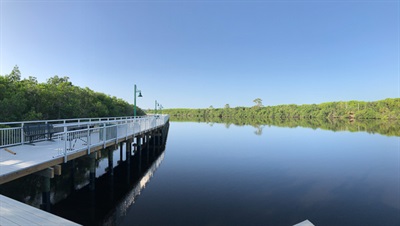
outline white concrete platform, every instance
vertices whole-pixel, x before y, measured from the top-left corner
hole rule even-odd
[[[169,119],[169,115],[156,116],[148,116],[139,118],[119,120],[115,119],[111,120],[96,122],[54,124],[54,128],[59,129],[52,136],[50,141],[47,140],[30,143],[25,135],[21,135],[24,123],[33,123],[31,122],[22,122],[0,123],[4,128],[0,128],[0,145],[2,145],[0,149],[0,185],[30,174],[46,170],[73,159],[81,157],[110,146],[115,146],[122,142],[133,139],[138,136],[155,131],[165,125]],[[15,124],[20,124],[21,127],[15,127]],[[47,121],[39,121],[42,123],[47,123]],[[80,126],[79,129],[74,127]],[[70,119],[75,121],[78,119]]]
[[[297,224],[293,225],[294,226],[314,226],[314,224],[313,224],[308,220],[304,220],[306,221],[303,221]]]
[[[56,142],[48,141],[41,141],[43,142],[38,142],[31,145],[29,144],[4,148],[0,148],[0,175],[5,175],[11,172],[17,171],[25,168],[34,166],[43,162],[53,160],[55,156],[59,155],[58,152],[58,147]],[[5,150],[6,149],[15,153],[15,155]]]
[[[0,196],[0,226],[24,225],[58,225],[75,226],[80,225],[65,219],[44,211],[1,195]]]
[[[33,172],[46,168],[55,164],[59,164],[63,162],[63,157],[64,141],[58,138],[56,139],[37,142],[31,144],[27,144],[15,146],[4,148],[0,148],[0,181],[2,181],[1,178],[11,173],[16,173],[31,168]],[[77,150],[71,150],[67,152],[67,155],[70,155],[80,151],[84,148],[86,148],[83,141],[79,139],[75,139],[74,141],[68,142]],[[101,146],[101,143],[96,145],[99,141],[98,134],[93,134],[91,137],[93,143],[92,147]],[[35,166],[39,166],[41,165],[45,165],[39,169],[35,169]],[[58,161],[54,163],[44,164],[47,162],[51,162],[58,159]],[[30,174],[31,172],[26,173]]]

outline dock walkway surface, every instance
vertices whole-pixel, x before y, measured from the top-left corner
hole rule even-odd
[[[313,224],[308,220],[306,220],[304,221],[294,225],[292,226],[314,226],[314,224]]]
[[[155,116],[151,116],[119,119],[109,119],[105,120],[101,119],[97,121],[93,119],[78,120],[78,122],[71,122],[65,121],[58,124],[52,123],[56,131],[50,139],[43,137],[32,143],[25,141],[23,130],[23,126],[29,123],[36,124],[39,122],[22,122],[20,125],[9,128],[0,128],[0,184],[2,184],[27,175],[44,170],[82,156],[87,155],[93,152],[119,143],[156,130],[162,127],[169,121],[169,115],[161,115]],[[39,123],[49,123],[52,121],[43,121]],[[15,143],[6,142],[11,140]]]
[[[56,225],[75,226],[80,225],[65,219],[44,211],[28,205],[9,198],[0,194],[0,225],[10,226],[17,225]]]

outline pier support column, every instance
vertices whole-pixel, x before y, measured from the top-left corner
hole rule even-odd
[[[156,143],[155,134],[153,131],[152,139],[153,145],[152,143],[153,149],[152,157],[154,158],[156,155]]]
[[[131,159],[132,145],[132,141],[130,138],[128,141],[127,139],[126,146],[126,162],[127,178],[127,182],[128,186],[130,184],[131,172]]]
[[[147,133],[145,134],[145,138],[146,142],[145,140],[146,144],[146,148],[148,149],[149,145],[149,133]]]
[[[51,178],[54,178],[54,168],[48,168],[41,171],[35,173],[35,175],[40,176],[40,177],[42,180],[42,202],[40,207],[41,209],[49,212],[50,210],[51,203],[50,202],[50,182]]]
[[[112,203],[114,199],[114,175],[113,160],[113,156],[114,148],[109,148],[108,151],[108,176],[109,174],[108,181],[108,188],[109,199],[110,203]]]
[[[155,137],[156,141],[156,145],[159,146],[161,143],[161,135],[162,137],[161,131],[159,128],[156,132],[156,136]]]
[[[113,160],[113,151],[110,147],[108,150],[108,167],[110,176],[113,176],[114,175]]]
[[[136,149],[136,153],[137,151],[140,155],[141,149],[141,137],[143,136],[140,135],[136,137],[136,146],[137,144]]]
[[[75,190],[75,167],[76,169],[75,159],[71,160],[70,161],[70,186],[71,192]]]
[[[49,212],[50,210],[51,203],[50,202],[50,177],[48,177],[42,176],[43,183],[42,200],[41,209],[46,211]]]
[[[126,141],[125,144],[125,149],[126,161],[129,161],[131,150],[132,142],[130,139]]]
[[[123,158],[123,144],[125,143],[121,142],[119,146],[120,148],[120,161],[122,164]]]
[[[96,152],[94,152],[89,155],[90,161],[90,174],[89,187],[91,191],[94,191],[95,189],[95,182],[96,174],[95,176],[96,170]]]
[[[146,153],[146,157],[147,159],[146,164],[150,164],[149,163],[150,156],[148,155],[150,155],[149,150],[149,144],[147,144]]]

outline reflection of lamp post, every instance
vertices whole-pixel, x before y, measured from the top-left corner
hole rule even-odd
[[[136,89],[138,88],[137,87],[135,83],[134,88],[134,117],[136,117],[136,93],[139,93],[138,97],[142,97],[141,91]]]

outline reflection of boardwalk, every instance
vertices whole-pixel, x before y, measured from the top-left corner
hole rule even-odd
[[[59,132],[54,134],[52,140],[44,140],[30,144],[24,142],[24,138],[21,134],[23,122],[20,127],[15,127],[7,129],[1,129],[2,140],[16,140],[14,145],[0,148],[0,184],[28,175],[35,172],[41,171],[76,158],[83,156],[104,148],[110,146],[126,141],[135,137],[146,133],[150,133],[165,125],[170,117],[166,115],[156,117],[152,116],[138,118],[118,120],[111,120],[96,122],[91,121],[86,122],[54,124],[54,129]],[[16,134],[14,137],[6,134]],[[8,137],[3,136],[5,133]]]
[[[106,157],[95,161],[105,163],[108,158],[109,164],[105,174],[97,176],[97,174],[90,177],[85,176],[85,171],[81,171],[73,176],[62,175],[66,180],[73,181],[74,185],[71,191],[61,189],[54,192],[66,198],[54,203],[51,207],[52,212],[57,215],[73,221],[83,225],[119,225],[124,221],[129,210],[149,183],[164,159],[168,128],[168,124],[164,127],[163,136],[165,137],[159,140],[155,137],[130,156],[128,155],[117,162],[117,164],[111,171],[110,161],[114,161],[110,157],[115,159],[118,154],[118,150],[108,150],[108,154]],[[79,182],[85,186],[82,186],[77,189],[74,178],[82,178],[84,182]],[[87,165],[87,162],[82,165]],[[104,167],[99,165],[98,167]]]
[[[14,200],[1,195],[0,196],[0,225],[72,225],[78,225],[78,224],[49,213],[30,206]]]
[[[165,153],[163,152],[156,160],[146,172],[141,179],[134,187],[123,199],[124,201],[122,202],[117,206],[115,211],[118,216],[116,216],[118,219],[122,217],[126,216],[128,210],[130,206],[134,204],[137,198],[150,180],[153,176],[155,172],[161,164],[164,159]]]

